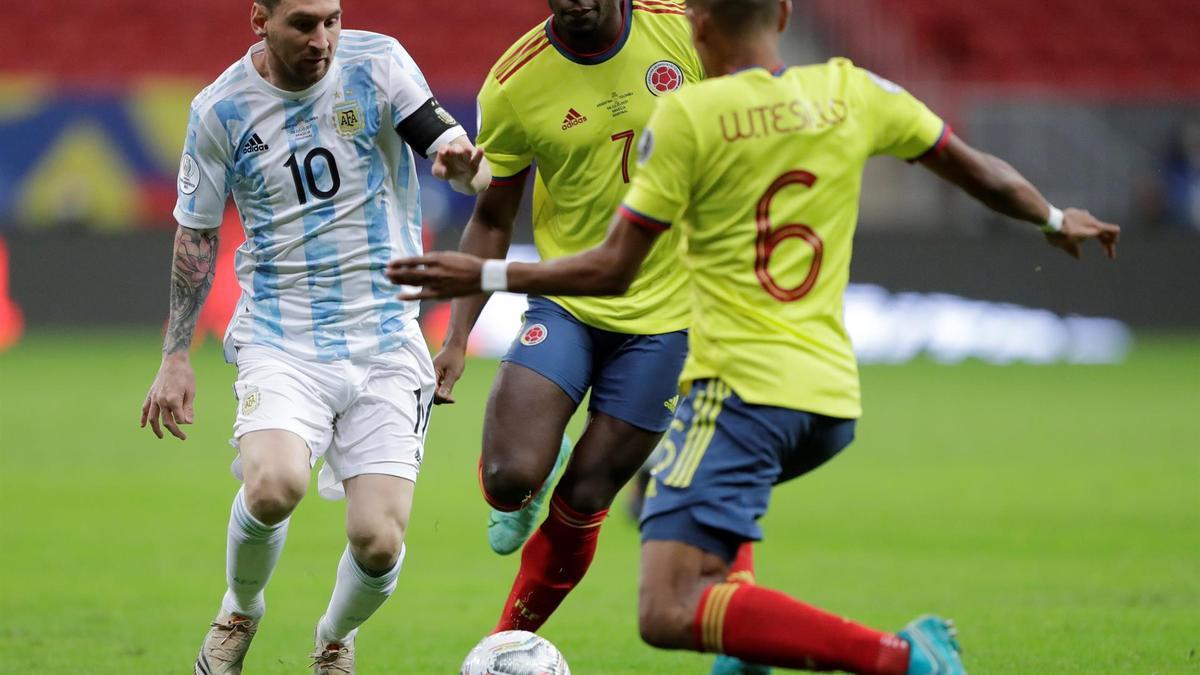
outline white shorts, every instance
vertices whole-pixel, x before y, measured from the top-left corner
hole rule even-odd
[[[362,474],[386,474],[415,481],[423,458],[424,441],[432,405],[435,378],[432,362],[418,328],[414,327],[413,336],[398,350],[372,356],[324,363],[305,360],[270,347],[244,346],[237,350],[238,378],[234,386],[239,405],[231,444],[237,449],[239,438],[253,431],[276,429],[294,432],[308,444],[312,466],[322,456],[325,461],[318,478],[319,495],[328,499],[344,498],[343,480]],[[241,480],[240,461],[236,458],[231,470]]]

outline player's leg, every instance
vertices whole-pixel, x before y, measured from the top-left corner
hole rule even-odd
[[[855,673],[901,675],[909,672],[909,644],[898,636],[874,630],[800,602],[783,593],[758,586],[724,582],[726,563],[723,557],[680,541],[653,540],[644,542],[642,552],[642,580],[639,595],[639,631],[644,641],[659,648],[716,652],[736,656],[748,662],[806,670],[842,670]]]
[[[590,419],[553,494],[546,519],[528,540],[522,552],[521,566],[500,619],[494,630],[538,630],[585,575],[595,554],[601,525],[615,496],[655,445],[660,434],[639,429],[601,413],[594,413]]]
[[[346,479],[343,483],[347,498],[347,530],[348,544],[338,564],[335,586],[329,603],[316,628],[317,652],[312,655],[318,666],[335,673],[334,668],[352,666],[354,658],[354,640],[359,628],[394,592],[404,559],[404,538],[411,509],[414,485],[411,480],[390,475],[366,474]]]
[[[290,431],[268,429],[248,433],[238,438],[240,466],[244,482],[234,499],[229,525],[227,556],[227,575],[228,589],[222,604],[223,611],[257,620],[264,612],[263,591],[282,551],[290,516],[305,494],[310,478],[310,451],[304,439]]]
[[[630,367],[605,369],[609,380],[598,384],[599,389],[615,392],[604,401],[592,406],[612,413],[616,416],[644,427],[651,424],[654,429],[665,428],[660,421],[664,409],[672,415],[678,402],[677,383],[687,351],[686,330],[673,333],[643,337],[627,345],[615,355],[615,361],[628,363]],[[638,469],[632,482],[629,497],[629,513],[636,523],[640,517],[652,468],[660,459],[661,449],[647,458]],[[620,394],[630,385],[639,386],[642,393],[633,403],[634,407],[628,407]],[[652,383],[644,374],[647,367],[656,367],[655,379]]]
[[[319,454],[328,442],[332,412],[319,395],[326,374],[321,366],[306,364],[275,350],[247,347],[238,352],[238,379],[234,387],[239,399],[234,435],[239,452],[233,470],[244,482],[234,499],[228,527],[226,577],[227,589],[221,604],[221,611],[211,625],[195,665],[195,672],[210,675],[241,672],[242,662],[265,609],[263,592],[281,553],[286,537],[290,515],[304,495],[308,485],[315,447]]]
[[[871,629],[801,602],[781,592],[752,585],[721,582],[725,561],[719,556],[684,542],[659,540],[643,542],[638,631],[647,643],[660,648],[716,652],[737,657],[747,663],[764,663],[781,667],[820,671],[833,670],[867,674],[913,675],[965,673],[949,623],[935,617],[921,617],[895,635]],[[753,672],[762,666],[743,666],[734,672]]]
[[[943,640],[945,658],[936,665],[943,670],[924,670],[912,636],[880,632],[826,612],[771,589],[728,581],[728,563],[736,559],[743,542],[762,536],[756,521],[765,511],[771,488],[784,475],[797,475],[828,460],[852,439],[854,421],[836,420],[780,408],[747,405],[722,382],[698,382],[683,405],[667,442],[668,456],[655,470],[642,520],[643,562],[639,609],[640,633],[649,644],[664,648],[719,652],[752,662],[791,668],[876,673],[962,672],[953,645]]]
[[[479,468],[481,488],[486,501],[494,508],[503,511],[515,511],[525,506],[549,479],[561,446],[565,429],[578,404],[554,381],[522,364],[506,361],[499,368],[487,405],[484,419],[483,442]]]
[[[264,430],[249,433],[239,438],[239,457],[244,483],[235,496],[228,525],[226,568],[227,589],[222,599],[220,612],[211,624],[195,662],[194,671],[206,675],[240,674],[242,665],[265,609],[263,593],[281,553],[286,538],[290,514],[303,496],[309,480],[309,449],[303,439],[290,432],[278,430]]]
[[[356,386],[344,402],[317,486],[322,497],[337,498],[344,493],[347,499],[347,546],[340,557],[331,599],[315,630],[314,672],[319,673],[353,672],[357,631],[394,593],[405,555],[404,541],[412,504],[415,483],[423,458],[435,383],[432,363],[415,324],[409,342],[401,349],[347,364],[345,380]]]
[[[671,422],[679,400],[678,380],[687,352],[687,332],[683,331],[653,335],[626,335],[596,330],[597,360],[589,405],[590,416],[586,431],[556,491],[567,505],[581,513],[595,513],[609,508],[617,494],[648,461]]]
[[[553,495],[548,516],[524,547],[521,567],[496,630],[537,630],[583,578],[594,557],[601,525],[616,495],[651,453],[670,421],[677,390],[677,379],[686,351],[686,335],[682,332],[662,335],[631,336],[590,329],[597,362],[592,382],[591,416]]]
[[[562,432],[591,383],[592,340],[588,328],[559,306],[545,298],[531,297],[521,333],[504,359],[490,395],[485,415],[483,447],[479,469],[481,490],[492,508],[488,528],[489,543],[496,553],[507,554],[519,549],[532,533],[555,476],[569,457],[572,448]]]
[[[745,541],[739,547],[733,560],[730,564],[726,576],[725,581],[729,583],[750,584],[755,583],[755,573],[752,541]],[[766,675],[772,672],[771,667],[747,663],[738,658],[718,653],[709,675]]]

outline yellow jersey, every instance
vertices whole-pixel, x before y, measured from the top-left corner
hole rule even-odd
[[[636,142],[659,99],[703,77],[703,69],[694,50],[682,3],[669,0],[624,0],[622,34],[610,48],[599,54],[585,55],[573,52],[557,38],[550,19],[527,33],[500,58],[480,91],[478,145],[484,149],[497,183],[503,183],[536,165],[533,211],[533,237],[541,258],[552,259],[585,251],[603,242],[614,214],[636,171]],[[658,241],[625,297],[550,297],[586,325],[631,334],[658,334],[684,329],[689,321],[685,272],[678,260],[679,234],[672,233]]]
[[[855,418],[862,414],[856,360],[843,321],[843,295],[847,284],[864,164],[873,155],[886,154],[912,160],[938,147],[950,135],[943,121],[903,89],[839,57],[824,64],[770,72],[759,67],[696,84],[660,102],[639,147],[641,167],[621,210],[643,226],[685,232],[684,260],[690,276],[692,319],[689,355],[681,377],[684,386],[697,379],[719,377],[749,403],[796,409],[841,418]]]

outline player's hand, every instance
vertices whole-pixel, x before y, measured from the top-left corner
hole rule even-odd
[[[434,394],[434,403],[438,405],[445,404],[452,404],[456,402],[452,395],[453,388],[465,369],[465,349],[454,345],[446,345],[433,359],[434,366],[437,383]]]
[[[1047,241],[1053,246],[1062,249],[1078,260],[1082,254],[1082,243],[1088,239],[1096,239],[1109,259],[1116,259],[1116,246],[1119,240],[1120,226],[1101,221],[1085,210],[1070,208],[1064,211],[1062,232],[1046,234]]]
[[[399,297],[403,300],[445,299],[481,293],[481,274],[483,259],[472,255],[458,252],[443,251],[427,254],[423,256],[394,260],[389,263],[386,274],[393,284],[423,287],[420,291],[402,293]]]
[[[480,148],[474,148],[466,143],[461,144],[447,144],[439,149],[434,160],[432,172],[435,177],[449,182],[454,189],[460,192],[474,193],[471,186],[480,169],[484,156],[484,150]]]
[[[186,440],[187,436],[178,426],[185,424],[192,424],[194,420],[195,379],[193,371],[186,356],[171,355],[165,357],[143,405],[140,425],[142,429],[149,423],[154,434],[160,439],[164,438],[162,427],[166,428],[172,435],[181,440]]]

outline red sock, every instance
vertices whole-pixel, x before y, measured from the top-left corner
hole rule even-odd
[[[495,632],[510,630],[536,631],[584,576],[594,556],[601,524],[608,513],[608,509],[592,514],[582,514],[571,509],[556,493],[551,499],[550,512],[544,523],[530,538],[522,551],[521,566]]]
[[[905,675],[908,666],[909,650],[907,643],[895,635],[879,632],[805,604],[783,593],[753,585],[725,583],[711,586],[702,595],[694,621],[694,633],[698,649],[732,655],[751,663],[806,670],[840,670],[869,675]]]
[[[748,540],[741,544],[731,565],[727,577],[727,581],[732,583],[755,584],[755,576],[753,556],[753,542]]]

